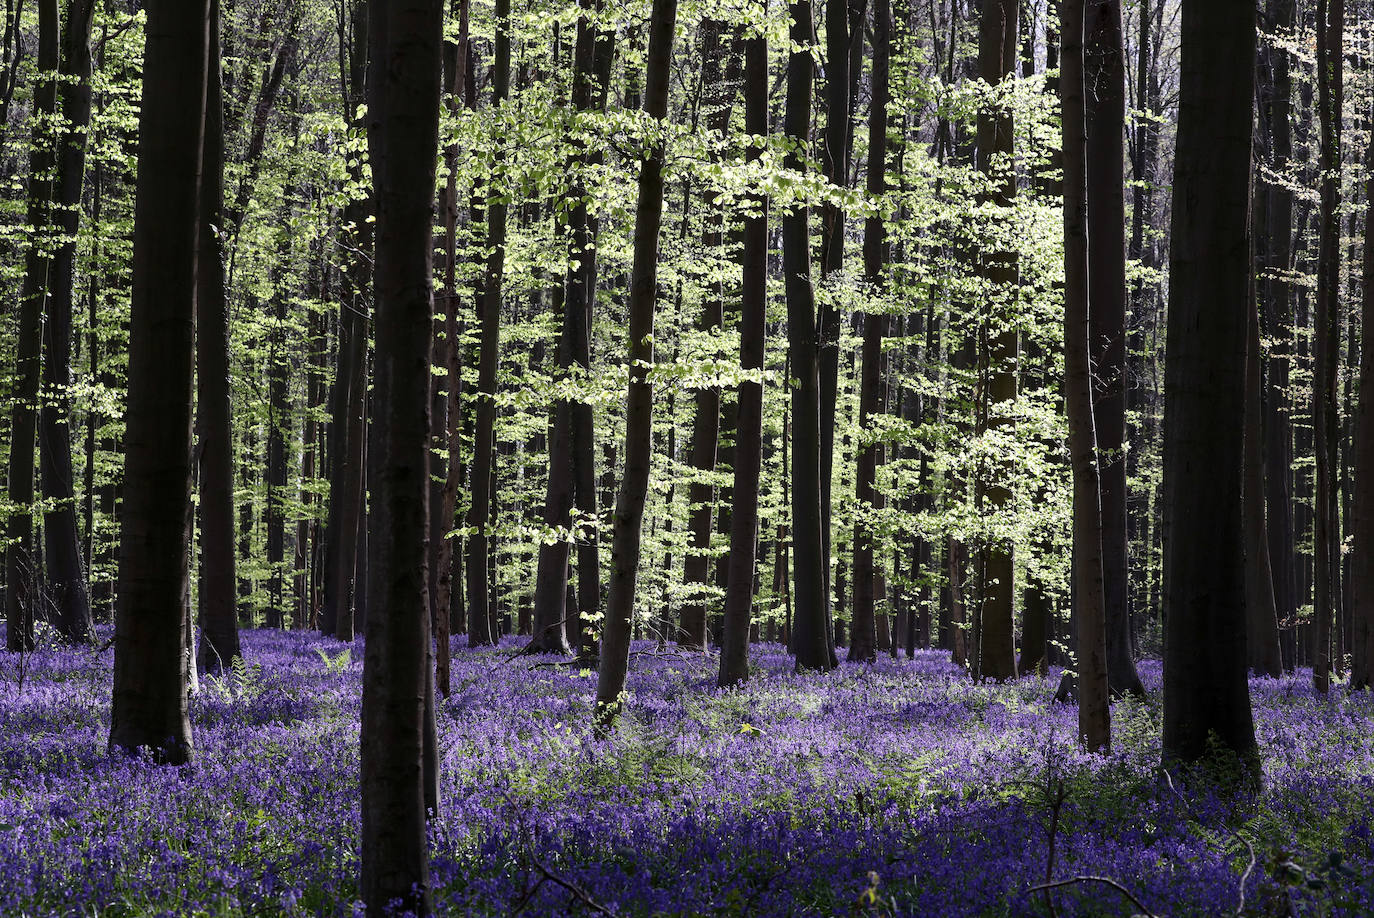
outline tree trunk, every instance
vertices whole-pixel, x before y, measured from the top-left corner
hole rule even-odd
[[[1004,414],[1018,395],[1019,338],[1014,323],[1008,320],[1014,307],[1018,271],[1015,252],[985,250],[981,270],[988,284],[989,324],[1002,330],[983,333],[987,341],[986,427],[1007,427],[1013,422]],[[1006,540],[989,537],[984,542],[979,570],[979,627],[975,627],[976,643],[972,668],[975,678],[990,677],[1000,682],[1017,676],[1013,626],[1014,574],[1012,546]],[[1000,207],[1010,207],[1016,192],[1012,114],[1001,106],[989,102],[978,114],[978,167],[992,183],[992,201]],[[1014,76],[1017,62],[1018,0],[990,0],[984,3],[980,22],[979,69],[983,79],[993,85]],[[995,518],[1011,501],[1011,492],[1000,483],[1002,476],[994,469],[982,468],[975,485]]]
[[[650,144],[641,160],[629,297],[629,354],[630,374],[626,405],[625,464],[617,496],[612,538],[612,571],[601,645],[595,717],[599,730],[610,727],[622,705],[628,664],[644,507],[650,472],[652,429],[652,388],[648,373],[654,361],[654,318],[663,195],[664,142],[661,137]],[[674,33],[677,16],[677,0],[654,0],[650,17],[650,37],[645,69],[644,114],[662,125],[666,121]]]
[[[1257,762],[1247,678],[1242,517],[1242,468],[1246,339],[1250,262],[1248,212],[1256,33],[1253,4],[1245,0],[1185,0],[1182,11],[1180,96],[1170,260],[1171,298],[1166,346],[1164,472],[1166,545],[1163,755],[1166,760],[1194,761],[1209,755],[1213,741],[1249,762]]]
[[[1282,674],[1278,625],[1266,531],[1263,482],[1265,471],[1263,467],[1261,389],[1261,361],[1258,310],[1252,307],[1247,310],[1247,329],[1242,507],[1245,532],[1245,599],[1247,615],[1247,662],[1254,673],[1276,677]]]
[[[1089,328],[1088,224],[1084,50],[1085,19],[1084,0],[1061,0],[1062,57],[1061,62],[1062,139],[1064,174],[1065,288],[1064,295],[1065,348],[1065,393],[1073,483],[1072,528],[1074,566],[1073,614],[1077,636],[1078,735],[1090,751],[1106,752],[1110,747],[1110,719],[1102,546],[1102,521],[1091,383]]]
[[[490,553],[493,518],[489,480],[494,473],[493,456],[496,413],[496,379],[499,363],[500,310],[502,299],[508,207],[501,195],[506,189],[489,184],[486,208],[488,225],[486,244],[488,250],[480,309],[480,349],[478,365],[477,417],[474,444],[468,525],[470,531],[467,544],[467,591],[470,605],[469,645],[473,647],[497,643],[500,634],[493,634],[488,616],[482,614],[492,590]],[[510,67],[509,0],[498,0],[496,7],[497,20],[493,77],[493,106],[499,108],[508,98]]]
[[[370,526],[377,532],[377,568],[370,572],[378,602],[367,615],[361,727],[361,854],[360,897],[369,911],[380,913],[393,902],[422,916],[431,913],[432,897],[427,864],[426,807],[433,804],[434,746],[426,747],[426,708],[433,708],[427,574],[429,392],[433,303],[431,258],[441,76],[442,0],[385,0],[376,4],[369,21],[368,143],[376,192],[376,413],[379,478]]]
[[[1128,598],[1128,566],[1125,386],[1127,377],[1124,179],[1125,64],[1120,0],[1089,0],[1086,6],[1085,82],[1094,89],[1086,95],[1087,143],[1086,151],[1089,236],[1089,315],[1092,365],[1094,370],[1094,426],[1097,438],[1102,516],[1102,545],[1109,684],[1113,695],[1145,695],[1134,662]]]
[[[199,647],[199,667],[213,673],[227,667],[241,654],[235,598],[236,570],[234,535],[232,414],[230,384],[228,306],[226,297],[222,241],[218,231],[222,223],[224,156],[219,0],[212,0],[205,105],[205,130],[201,161],[196,288],[197,432],[199,440],[200,530],[200,590],[202,638]]]
[[[880,445],[866,438],[875,414],[881,413],[880,398],[882,359],[882,343],[888,319],[884,314],[869,312],[864,315],[859,423],[861,442],[857,459],[856,496],[859,514],[883,508],[883,495],[875,489],[876,470]],[[874,0],[872,35],[872,94],[870,106],[866,190],[871,200],[881,199],[886,190],[887,118],[891,17],[888,0]],[[860,519],[855,523],[853,561],[854,587],[854,609],[848,659],[854,662],[871,662],[876,659],[877,631],[875,620],[876,577],[874,567],[875,542],[872,523]],[[885,289],[886,236],[882,215],[874,214],[865,219],[863,249],[865,280],[877,296]]]
[[[184,652],[189,585],[192,400],[199,182],[206,88],[210,0],[153,0],[148,5],[139,140],[127,408],[125,473],[111,722],[110,748],[130,752],[150,746],[157,761],[180,765],[191,757],[192,741],[187,704],[189,661]]]
[[[718,683],[722,688],[748,679],[748,641],[758,556],[759,488],[762,460],[763,379],[743,379],[739,383],[730,543]],[[752,208],[744,219],[740,335],[741,370],[759,375],[763,370],[766,340],[768,200],[764,195],[753,195],[749,202]],[[766,36],[761,31],[744,39],[745,68],[744,81],[745,131],[754,137],[766,137],[769,131],[768,104],[768,52]],[[763,156],[761,147],[750,146],[746,161],[756,162]]]
[[[1336,400],[1336,374],[1339,361],[1340,259],[1340,151],[1343,87],[1343,42],[1344,0],[1319,0],[1317,7],[1318,117],[1320,128],[1320,233],[1315,309],[1312,414],[1316,477],[1315,485],[1313,681],[1318,692],[1327,692],[1331,673],[1332,619],[1339,587],[1339,521],[1337,517],[1335,479],[1339,424]]]
[[[790,366],[792,454],[791,490],[794,612],[791,638],[797,669],[833,669],[827,588],[824,526],[817,335],[815,297],[811,279],[808,210],[803,206],[791,206],[782,220],[782,249]],[[813,33],[810,2],[790,2],[790,38],[794,47],[788,57],[785,132],[794,147],[787,153],[785,168],[803,170],[802,150],[809,136],[814,61],[808,48]]]
[[[39,25],[37,67],[40,78],[34,89],[27,224],[34,237],[25,255],[25,271],[20,296],[17,328],[16,379],[12,397],[7,486],[10,508],[6,529],[5,565],[7,649],[21,652],[33,647],[35,609],[42,591],[37,548],[33,533],[34,454],[41,359],[41,325],[48,308],[50,263],[47,237],[53,230],[55,140],[52,127],[58,91],[60,28],[57,0],[38,0]]]
[[[1366,688],[1374,684],[1374,552],[1371,548],[1374,544],[1374,138],[1372,136],[1366,157],[1366,216],[1362,270],[1362,305],[1361,320],[1362,338],[1359,369],[1359,398],[1354,449],[1355,468],[1352,503],[1353,541],[1350,560],[1351,580],[1352,660],[1351,689]]]

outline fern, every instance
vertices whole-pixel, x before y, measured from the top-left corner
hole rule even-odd
[[[335,675],[340,675],[346,672],[351,663],[351,648],[346,647],[336,656],[332,656],[322,649],[316,647],[316,652],[324,663],[327,673]]]

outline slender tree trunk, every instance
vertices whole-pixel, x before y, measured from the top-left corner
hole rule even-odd
[[[478,369],[477,416],[472,467],[471,503],[467,522],[470,532],[467,545],[467,591],[471,607],[469,613],[469,644],[474,647],[497,642],[500,633],[494,634],[487,616],[481,613],[492,590],[490,555],[490,530],[494,521],[489,482],[494,472],[493,458],[496,412],[496,379],[499,362],[500,311],[502,299],[508,207],[501,195],[506,190],[488,186],[487,214],[488,230],[486,245],[488,251],[480,315],[481,330]],[[511,54],[509,0],[498,0],[493,81],[493,106],[499,109],[508,98]]]
[[[223,140],[223,109],[218,0],[212,0],[205,105],[205,130],[201,160],[196,288],[197,432],[199,440],[200,530],[200,589],[202,637],[199,648],[199,666],[208,672],[220,671],[241,655],[235,599],[236,565],[234,538],[232,409],[230,396],[229,333],[222,242],[218,231],[222,221],[224,157]]]
[[[1372,136],[1366,156],[1366,215],[1362,272],[1361,348],[1359,370],[1359,400],[1357,412],[1354,451],[1355,466],[1352,504],[1353,540],[1351,551],[1351,577],[1352,661],[1351,688],[1369,688],[1374,682],[1374,532],[1374,138]]]
[[[427,860],[426,808],[433,805],[434,749],[426,728],[433,690],[427,581],[429,391],[433,302],[431,261],[441,75],[443,0],[378,0],[369,21],[368,142],[376,192],[376,414],[379,478],[374,484],[377,497],[370,522],[378,534],[377,569],[371,572],[378,602],[367,615],[361,729],[361,857],[360,896],[369,911],[379,914],[394,901],[416,914],[428,915],[433,907]]]
[[[189,760],[193,746],[186,698],[190,663],[185,653],[189,589],[192,399],[199,185],[209,36],[210,0],[153,0],[148,5],[142,103],[139,124],[138,184],[135,223],[124,494],[111,721],[110,748],[131,752],[149,746],[157,760],[177,765]]]
[[[1124,180],[1125,63],[1120,0],[1089,0],[1086,6],[1085,81],[1093,90],[1086,94],[1089,245],[1089,320],[1094,379],[1094,425],[1097,437],[1102,514],[1102,542],[1108,657],[1108,677],[1112,694],[1145,695],[1133,659],[1128,590],[1128,564],[1125,388],[1127,375]]]
[[[617,496],[612,539],[612,572],[602,637],[595,717],[599,729],[609,728],[622,705],[628,664],[644,507],[650,472],[652,428],[652,387],[648,374],[654,360],[654,318],[663,195],[664,140],[660,137],[650,144],[641,160],[629,297],[629,351],[630,375],[626,405],[625,464]],[[650,36],[645,68],[644,114],[661,124],[666,121],[677,0],[654,0],[650,17]]]
[[[750,619],[755,590],[759,518],[759,488],[762,460],[763,380],[743,378],[739,384],[730,544],[718,683],[722,688],[748,679],[748,648]],[[762,374],[766,336],[768,217],[768,198],[762,194],[750,197],[751,209],[744,220],[740,333],[741,368],[745,371]],[[769,133],[768,102],[768,52],[766,35],[760,32],[745,39],[744,105],[746,133],[763,138]],[[763,150],[755,144],[747,152],[747,161],[757,162]]]
[[[6,527],[5,565],[7,649],[20,652],[33,647],[35,608],[41,597],[41,578],[33,529],[34,477],[34,453],[41,364],[41,325],[48,308],[51,260],[46,254],[49,243],[46,237],[53,232],[55,139],[52,124],[57,106],[60,32],[58,0],[38,0],[38,81],[34,88],[27,225],[34,236],[25,255],[25,272],[20,294],[16,354],[16,380],[10,408],[10,440],[7,488],[11,507]]]
[[[1247,332],[1242,509],[1245,532],[1245,582],[1246,596],[1248,665],[1255,673],[1276,677],[1282,673],[1277,612],[1275,602],[1266,531],[1263,478],[1261,361],[1258,308],[1248,308]]]
[[[1013,555],[1011,545],[1003,540],[989,538],[980,550],[976,640],[971,670],[976,678],[990,677],[1000,682],[1016,676],[1013,604]],[[1019,338],[1014,323],[1006,321],[1014,302],[1018,271],[1015,253],[1006,251],[984,251],[981,269],[988,284],[989,322],[1002,329],[995,333],[983,332],[987,342],[986,427],[1007,427],[1012,421],[1004,415],[1018,393]],[[1015,196],[1016,184],[1013,155],[1013,128],[1011,112],[991,102],[978,113],[978,166],[992,184],[991,200],[1000,207],[1009,207]],[[1017,66],[1017,33],[1019,5],[1017,0],[990,0],[984,3],[980,22],[979,73],[991,85],[1013,77]],[[1011,502],[1011,492],[999,482],[1003,476],[985,467],[976,478],[976,488],[995,517]]]
[[[874,0],[872,35],[872,94],[870,106],[866,190],[871,199],[880,199],[886,191],[887,118],[891,17],[888,0]],[[870,662],[876,659],[877,630],[875,623],[876,574],[874,570],[874,537],[872,524],[860,519],[855,523],[853,561],[854,583],[854,610],[848,660]],[[864,314],[859,425],[861,438],[871,429],[873,415],[880,413],[881,359],[887,316],[874,311]],[[886,236],[882,215],[874,214],[865,219],[863,249],[865,280],[877,294],[885,289]],[[864,440],[858,451],[856,476],[856,497],[859,514],[883,508],[883,495],[874,488],[880,444]]]
[[[1180,98],[1170,258],[1171,297],[1166,354],[1164,447],[1166,654],[1164,662],[1164,760],[1194,761],[1207,756],[1214,741],[1247,761],[1257,761],[1247,679],[1242,518],[1242,476],[1246,333],[1250,264],[1248,212],[1256,35],[1254,5],[1248,0],[1185,0],[1182,10]]]
[[[1077,681],[1079,737],[1090,751],[1107,751],[1111,745],[1102,547],[1102,521],[1091,383],[1089,332],[1089,263],[1084,46],[1085,24],[1084,0],[1061,0],[1062,59],[1060,72],[1063,127],[1065,265],[1065,399],[1068,416],[1070,459],[1073,473],[1072,524],[1074,567],[1074,618],[1077,636]]]
[[[1313,681],[1318,692],[1327,692],[1331,673],[1332,619],[1339,587],[1339,521],[1337,517],[1335,478],[1339,426],[1336,399],[1336,374],[1339,361],[1340,259],[1340,153],[1343,86],[1343,42],[1344,0],[1319,0],[1317,7],[1318,121],[1320,127],[1321,211],[1313,353],[1314,357],[1312,411],[1316,477],[1315,489]]]
[[[782,219],[782,254],[788,321],[791,402],[792,464],[791,489],[793,570],[794,577],[792,643],[798,669],[833,669],[830,639],[825,550],[820,422],[820,398],[815,297],[811,279],[808,211],[804,206],[792,206]],[[809,49],[813,33],[810,2],[789,3],[792,50],[788,58],[785,133],[793,145],[783,165],[800,172],[803,168],[802,149],[808,140],[814,63]]]

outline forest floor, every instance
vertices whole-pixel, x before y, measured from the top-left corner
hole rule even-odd
[[[519,643],[507,638],[499,650],[455,649],[453,693],[439,709],[443,801],[432,831],[432,869],[441,915],[1127,915],[1147,909],[1157,916],[1235,914],[1245,872],[1245,915],[1373,914],[1374,702],[1369,695],[1314,697],[1306,675],[1252,683],[1265,786],[1259,797],[1230,806],[1158,768],[1160,666],[1142,664],[1150,700],[1114,706],[1114,753],[1099,759],[1075,750],[1075,709],[1052,703],[1055,681],[1027,678],[1006,686],[974,685],[939,652],[799,677],[780,646],[752,647],[754,674],[745,689],[717,691],[714,656],[663,654],[637,643],[626,717],[610,739],[596,741],[589,730],[594,673],[512,655]],[[204,683],[192,703],[196,763],[180,770],[107,754],[111,651],[52,649],[0,662],[0,915],[334,915],[354,912],[361,651],[301,633],[257,632],[243,635],[248,664]],[[1103,882],[1078,883],[1046,895],[1032,886],[1081,874],[1110,878],[1139,902]]]

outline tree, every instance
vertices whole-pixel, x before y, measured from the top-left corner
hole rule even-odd
[[[503,190],[496,186],[493,175],[487,190],[487,256],[480,303],[480,335],[476,423],[471,478],[466,567],[470,646],[495,643],[499,635],[493,633],[487,610],[491,589],[490,552],[491,506],[491,484],[495,443],[496,389],[500,342],[500,312],[504,271],[508,208]],[[510,21],[509,0],[497,0],[495,54],[492,83],[494,107],[500,108],[509,96],[510,62]]]
[[[1130,694],[1143,697],[1144,691],[1134,663],[1127,583],[1128,571],[1126,429],[1127,340],[1124,183],[1125,59],[1120,0],[1090,0],[1086,8],[1085,78],[1092,91],[1087,94],[1087,182],[1089,237],[1089,316],[1094,374],[1094,424],[1097,437],[1102,514],[1103,563],[1109,683],[1113,695]]]
[[[199,192],[211,0],[153,0],[148,5],[139,135],[125,465],[110,748],[131,752],[149,746],[157,761],[180,765],[191,757],[192,739],[187,707],[188,659],[185,648],[189,594],[189,569],[192,391]]]
[[[871,198],[878,199],[885,193],[887,118],[891,17],[888,0],[874,0],[872,38],[873,63],[866,190]],[[855,523],[853,564],[854,586],[854,608],[848,660],[870,662],[876,659],[874,541],[871,523],[860,520]],[[887,315],[871,310],[863,318],[862,375],[860,383],[860,434],[869,430],[872,416],[880,411],[882,351]],[[884,218],[878,213],[865,219],[863,249],[865,279],[877,293],[884,290],[885,249],[886,245]],[[883,496],[874,490],[880,444],[866,441],[860,446],[856,474],[856,496],[861,513],[866,506],[881,509]]]
[[[1320,221],[1313,345],[1312,423],[1315,465],[1313,641],[1312,658],[1314,685],[1319,692],[1327,692],[1331,669],[1332,619],[1339,597],[1340,539],[1336,497],[1337,452],[1339,440],[1339,417],[1336,399],[1336,378],[1339,361],[1339,294],[1342,283],[1340,265],[1340,153],[1343,88],[1343,46],[1344,0],[1317,0],[1317,57],[1318,121],[1320,129]]]
[[[433,305],[432,248],[442,57],[443,0],[375,0],[370,12],[367,129],[376,203],[375,295],[376,307],[376,415],[379,475],[373,525],[377,531],[376,606],[367,615],[361,729],[361,897],[370,912],[379,914],[394,903],[422,915],[433,909],[427,862],[426,811],[426,707],[433,690],[427,586],[429,388]]]
[[[982,335],[987,375],[982,427],[1006,427],[1011,421],[1002,415],[1016,398],[1019,337],[1010,305],[1016,302],[1017,264],[1014,252],[984,251],[980,269],[989,286],[989,309]],[[972,672],[975,678],[992,677],[1000,682],[1016,676],[1016,661],[1013,628],[1013,551],[1003,539],[988,538],[983,546],[980,567],[981,606],[975,614]],[[977,165],[991,185],[990,201],[999,208],[1008,208],[1016,193],[1015,169],[1011,159],[1014,144],[1012,116],[1000,103],[989,101],[979,111],[977,129]],[[1015,74],[1019,6],[1016,0],[991,0],[985,2],[980,20],[979,72],[988,84],[998,84]],[[989,480],[993,470],[982,468],[976,482],[979,502],[985,498],[995,513],[1010,502],[1011,492],[996,480]]]
[[[1354,492],[1352,504],[1353,526],[1353,543],[1351,548],[1352,654],[1351,688],[1367,688],[1374,684],[1374,342],[1367,331],[1360,351],[1359,378],[1360,393],[1356,423]],[[1366,205],[1362,278],[1362,296],[1361,329],[1374,331],[1374,136],[1366,154]]]
[[[725,687],[748,679],[748,647],[751,611],[754,595],[759,523],[759,487],[762,459],[763,383],[761,379],[741,379],[739,387],[729,561],[718,685]],[[741,369],[758,373],[763,369],[766,337],[768,209],[767,196],[755,194],[750,201],[751,209],[744,220],[740,333]],[[745,125],[747,134],[762,138],[768,134],[768,52],[766,36],[761,31],[745,39],[745,74],[744,83]],[[748,150],[749,162],[760,161],[763,151],[757,143]]]
[[[1086,150],[1084,51],[1085,15],[1084,0],[1061,0],[1062,51],[1060,80],[1063,114],[1062,125],[1065,255],[1064,324],[1065,333],[1064,384],[1072,475],[1072,533],[1074,558],[1074,621],[1077,634],[1077,673],[1080,738],[1091,751],[1106,751],[1110,745],[1110,713],[1108,697],[1102,547],[1102,523],[1089,351],[1089,258]]]
[[[19,301],[16,360],[17,380],[10,408],[10,441],[7,492],[12,508],[7,522],[5,560],[7,650],[24,651],[33,646],[34,609],[41,585],[33,528],[34,472],[34,449],[41,362],[41,322],[47,307],[49,263],[44,236],[52,231],[54,146],[51,124],[56,111],[59,58],[59,21],[57,0],[43,0],[38,4],[39,22],[37,66],[39,77],[34,93],[34,135],[31,140],[28,224],[33,238],[26,250],[24,278]]]
[[[1182,57],[1170,259],[1171,300],[1166,341],[1164,445],[1166,639],[1163,738],[1164,760],[1196,761],[1208,755],[1211,741],[1247,761],[1257,757],[1247,680],[1245,597],[1242,525],[1242,459],[1246,338],[1250,261],[1248,205],[1256,38],[1254,5],[1246,0],[1183,0],[1181,34]]]
[[[654,360],[654,319],[664,182],[665,140],[663,129],[667,114],[673,43],[677,14],[677,0],[654,0],[650,16],[648,53],[645,65],[644,113],[654,122],[640,164],[629,298],[629,380],[626,401],[625,465],[616,499],[612,539],[612,567],[596,693],[596,722],[603,730],[613,722],[621,706],[628,664],[645,499],[649,482],[653,395],[649,372]]]
[[[199,666],[208,671],[217,671],[230,665],[241,653],[235,604],[236,563],[234,539],[232,407],[230,390],[229,325],[222,247],[224,151],[223,144],[223,111],[219,0],[211,0],[210,40],[207,67],[204,138],[202,148],[198,226],[196,295],[197,435],[199,441],[200,533],[200,595],[203,637],[199,650]]]
[[[820,418],[820,391],[815,296],[811,279],[808,208],[803,204],[790,204],[782,219],[782,252],[790,366],[792,454],[791,496],[794,586],[794,608],[792,643],[798,669],[830,669],[835,666],[830,642],[824,528]],[[810,2],[789,3],[791,50],[788,59],[784,131],[791,144],[783,166],[800,173],[810,127],[810,113],[814,62],[808,48],[812,33]]]

